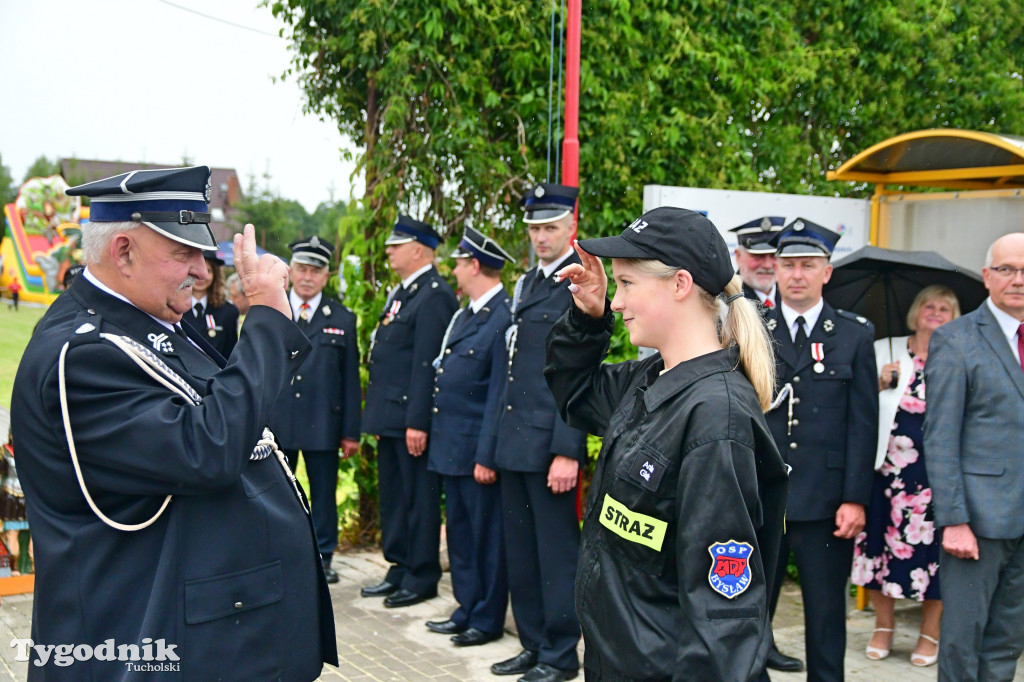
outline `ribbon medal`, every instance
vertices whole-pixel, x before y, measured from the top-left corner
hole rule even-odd
[[[385,318],[382,322],[383,325],[386,326],[390,324],[392,320],[398,313],[401,307],[401,301],[393,301],[385,316]]]
[[[811,354],[815,362],[812,368],[814,372],[819,374],[823,373],[825,368],[823,363],[824,353],[823,343],[811,343]]]
[[[212,338],[216,337],[218,328],[219,330],[220,328],[216,326],[215,320],[211,314],[205,315],[206,324],[208,328],[208,336]]]

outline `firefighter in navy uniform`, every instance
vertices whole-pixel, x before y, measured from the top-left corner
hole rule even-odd
[[[737,266],[737,271],[743,282],[743,292],[745,297],[757,303],[761,312],[776,306],[778,292],[775,283],[775,275],[776,265],[774,240],[785,224],[785,218],[777,216],[764,216],[730,229],[737,236],[737,246],[733,253]]]
[[[427,621],[429,630],[450,635],[457,646],[481,645],[502,637],[508,599],[500,489],[494,459],[493,423],[484,416],[496,410],[506,369],[504,346],[505,332],[510,323],[510,300],[500,280],[502,266],[515,260],[489,237],[469,227],[452,256],[457,263],[453,269],[460,289],[471,301],[451,318],[438,358],[428,468],[442,476],[445,493],[447,541],[453,591],[460,607],[445,621]]]
[[[792,469],[780,564],[774,593],[776,601],[786,558],[791,547],[801,579],[804,608],[808,680],[843,680],[846,644],[847,580],[852,562],[853,540],[865,525],[865,506],[870,498],[878,422],[877,375],[873,350],[874,328],[865,318],[832,308],[822,297],[822,286],[831,278],[832,267],[828,262],[840,234],[799,217],[777,235],[777,277],[782,303],[767,315],[767,325],[776,342],[777,387],[787,392],[779,407],[768,413],[767,421],[780,451]]]
[[[11,420],[19,446],[18,465],[34,540],[36,584],[31,638],[39,645],[139,646],[158,639],[176,647],[178,679],[314,680],[320,677],[324,661],[337,665],[333,613],[310,521],[287,465],[274,450],[266,425],[278,394],[309,350],[309,343],[289,318],[286,294],[287,266],[274,256],[257,257],[252,225],[236,238],[236,262],[254,306],[234,351],[225,365],[203,336],[178,324],[192,307],[191,281],[207,276],[201,251],[215,249],[206,200],[210,169],[203,167],[137,171],[70,189],[67,194],[91,197],[91,222],[83,227],[86,269],[47,311],[27,347],[14,386]],[[149,673],[128,670],[125,661],[94,658],[63,666],[28,664],[29,680],[115,680],[149,678]]]
[[[334,249],[332,244],[315,236],[294,241],[289,246],[292,252],[290,277],[292,285],[289,296],[293,319],[313,345],[312,353],[295,372],[290,383],[279,395],[271,421],[271,426],[293,469],[297,468],[300,455],[304,458],[309,486],[311,509],[320,554],[328,584],[337,583],[340,579],[330,564],[338,540],[338,516],[336,499],[339,449],[346,458],[359,451],[361,388],[359,376],[359,354],[356,331],[356,316],[337,299],[323,296],[323,290],[328,281],[330,259]]]
[[[507,374],[496,420],[498,425],[495,461],[498,467],[505,518],[505,536],[512,606],[523,651],[513,658],[492,665],[493,674],[526,674],[523,679],[541,681],[569,679],[577,674],[579,664],[576,649],[580,634],[572,596],[580,538],[577,514],[577,483],[580,469],[586,464],[586,433],[565,425],[543,376],[546,338],[550,329],[571,303],[568,290],[553,277],[558,268],[580,261],[570,244],[576,226],[573,214],[578,188],[541,182],[524,196],[525,220],[539,264],[520,278],[513,293],[513,324],[509,333]]]
[[[383,581],[360,590],[363,597],[383,596],[386,607],[404,607],[435,597],[441,573],[439,558],[440,516],[440,484],[437,474],[428,470],[426,455],[431,422],[435,371],[432,363],[439,351],[447,325],[458,306],[454,291],[433,266],[434,252],[441,238],[431,225],[400,215],[385,245],[390,265],[402,280],[390,293],[371,342],[369,376],[363,420],[363,431],[378,437],[378,468],[382,547],[385,559],[392,565]]]
[[[223,273],[224,260],[220,251],[205,251],[204,255],[209,276],[203,280],[197,280],[193,290],[193,310],[183,316],[183,321],[207,337],[208,341],[224,359],[229,357],[238,337],[239,310],[228,300]]]

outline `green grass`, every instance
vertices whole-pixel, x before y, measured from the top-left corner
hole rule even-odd
[[[10,407],[13,384],[17,369],[35,325],[45,312],[47,308],[39,307],[29,307],[22,304],[17,312],[8,307],[9,299],[3,299],[0,303],[0,403],[5,407]]]

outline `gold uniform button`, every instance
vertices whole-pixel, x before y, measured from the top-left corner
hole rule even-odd
[[[509,405],[507,405],[507,411],[512,411],[512,407],[509,403]]]
[[[451,350],[450,348],[445,350],[445,355],[449,355],[451,354]]]
[[[243,608],[243,602],[239,601],[238,601],[234,603],[234,607],[235,609],[239,609]]]
[[[434,407],[433,409],[433,413],[435,414],[439,411],[437,407]]]
[[[789,448],[792,450],[796,450],[798,446],[798,444],[794,442],[792,442],[791,444],[790,442]]]
[[[791,382],[795,384],[800,382],[800,377],[798,376],[794,376]]]
[[[798,426],[799,426],[799,420],[797,419],[793,419],[791,423],[793,427]]]

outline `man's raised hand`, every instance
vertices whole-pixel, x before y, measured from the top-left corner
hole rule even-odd
[[[253,224],[246,224],[242,234],[235,234],[233,244],[236,270],[241,280],[243,290],[252,305],[264,305],[276,309],[291,320],[293,314],[286,294],[290,267],[279,258],[271,254],[266,254],[261,257],[257,256]]]

